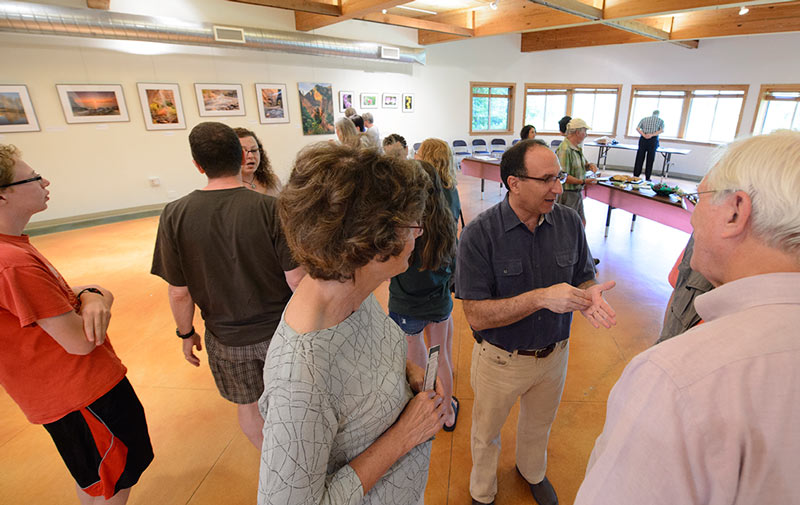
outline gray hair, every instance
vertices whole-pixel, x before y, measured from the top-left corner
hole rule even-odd
[[[348,118],[354,115],[356,115],[356,111],[355,108],[351,107],[347,107],[344,112],[346,118],[347,117]]]
[[[800,194],[800,132],[789,130],[779,130],[769,134],[740,139],[719,150],[716,154],[716,161],[706,176],[706,183],[710,189],[717,191],[712,200],[717,204],[733,191],[743,191],[748,194],[752,202],[752,231],[769,246],[793,255],[800,260],[800,204],[797,199]]]
[[[362,117],[365,123],[370,123],[371,125],[374,121],[373,115],[369,112],[364,112],[362,115]]]

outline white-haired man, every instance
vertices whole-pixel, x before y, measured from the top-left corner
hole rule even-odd
[[[379,151],[383,152],[379,130],[374,123],[374,117],[370,112],[365,112],[362,116],[366,129],[365,133],[369,141],[369,146],[377,147]]]
[[[800,132],[782,131],[732,142],[698,187],[699,201],[692,217],[695,242],[691,266],[705,276],[716,288],[696,298],[695,307],[705,323],[660,344],[632,359],[610,394],[605,427],[595,446],[575,504],[667,504],[800,503],[796,484],[800,455],[800,293]]]

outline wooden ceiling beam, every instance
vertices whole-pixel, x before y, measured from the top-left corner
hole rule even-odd
[[[110,6],[110,0],[87,0],[87,7],[89,8],[101,10],[109,10]]]
[[[521,52],[530,52],[546,50],[618,44],[646,42],[653,42],[652,38],[600,24],[594,24],[586,26],[522,33]]]
[[[308,31],[351,19],[359,18],[375,12],[379,12],[384,9],[389,9],[409,2],[406,0],[342,0],[341,7],[341,15],[337,16],[331,16],[295,11],[295,28],[299,31]]]
[[[392,25],[419,29],[431,32],[455,35],[460,36],[457,38],[466,37],[472,37],[474,34],[474,30],[463,26],[459,26],[410,17],[378,13],[372,13],[359,18],[363,20]]]
[[[304,12],[335,16],[341,15],[341,10],[338,4],[325,3],[311,0],[228,0],[233,2],[249,4]]]
[[[800,1],[785,5],[767,5],[752,7],[747,15],[739,16],[736,8],[716,11],[697,12],[690,15],[675,15],[671,37],[674,40],[698,39],[727,36],[736,36],[768,33],[800,31]]]
[[[655,1],[635,0],[605,0],[605,7],[603,13],[604,19],[617,19],[647,17],[680,13],[733,8],[738,8],[743,5],[753,6],[791,2],[796,0],[742,0],[738,1],[722,0],[659,0]]]

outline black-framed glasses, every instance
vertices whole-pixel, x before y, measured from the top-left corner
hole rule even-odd
[[[542,182],[549,184],[554,184],[556,181],[562,184],[566,181],[568,175],[565,171],[561,171],[556,175],[547,176],[541,177],[533,177],[525,175],[515,175],[515,177],[522,179],[527,179],[534,180]]]
[[[424,233],[424,229],[423,226],[419,225],[401,225],[397,228],[411,229],[416,236],[420,236]]]
[[[243,149],[245,155],[248,154],[255,154],[259,153],[259,149],[257,148],[253,149]]]
[[[26,179],[19,181],[14,182],[0,186],[0,189],[7,188],[12,186],[19,185],[32,182],[37,182],[42,180],[44,176],[38,175],[35,176],[27,179]]]

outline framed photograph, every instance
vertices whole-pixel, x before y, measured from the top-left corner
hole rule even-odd
[[[396,93],[384,93],[382,96],[382,108],[392,108],[394,109],[399,108],[400,102],[400,98],[401,100],[400,94]]]
[[[334,113],[332,99],[333,99],[332,86],[328,83],[298,82],[298,87],[303,133],[305,135],[314,135],[331,134],[335,133],[333,113]]]
[[[121,85],[72,85],[60,84],[56,86],[67,123],[92,123],[125,122],[130,121]]]
[[[144,118],[145,125],[147,130],[160,130],[187,129],[184,117],[178,84],[148,83],[137,83],[138,90]]]
[[[360,93],[360,108],[365,109],[378,108],[379,98],[379,93]]]
[[[259,116],[260,123],[264,124],[277,123],[289,123],[289,117],[286,84],[255,84],[258,102]]]
[[[242,85],[238,84],[201,84],[195,83],[195,89],[199,112],[200,117],[244,116],[245,112]]]
[[[411,113],[415,111],[416,102],[415,101],[415,94],[402,94],[402,111],[405,113]]]
[[[355,93],[352,91],[339,91],[339,112],[344,112],[347,108],[351,107],[355,108]]]
[[[0,133],[6,133],[36,131],[40,131],[39,125],[32,104],[26,85],[0,85]]]

